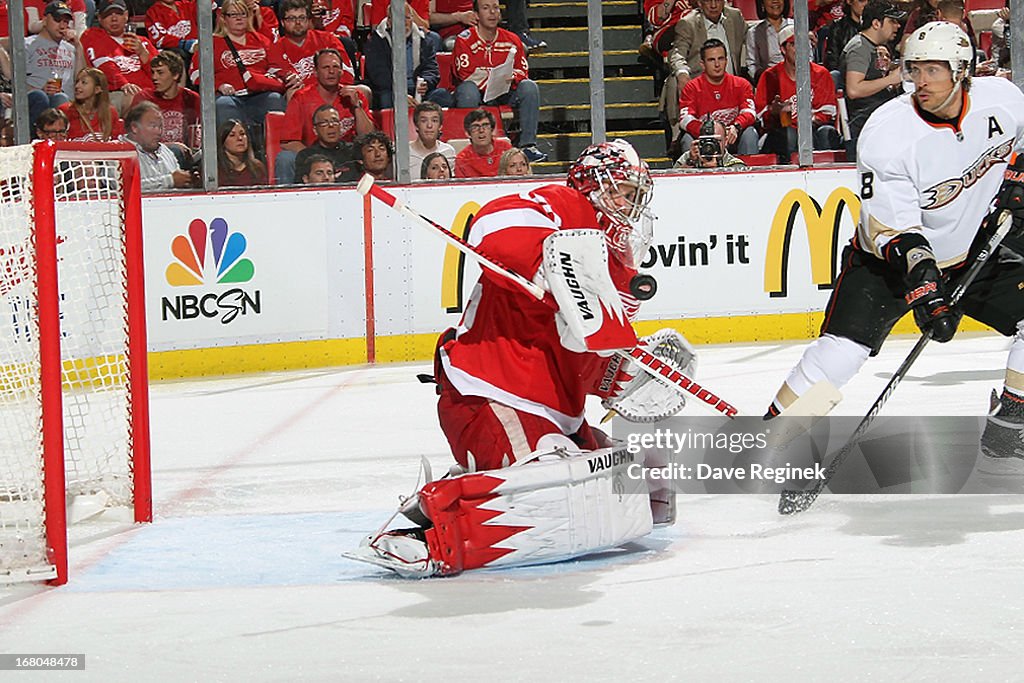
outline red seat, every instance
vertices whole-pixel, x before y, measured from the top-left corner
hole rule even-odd
[[[270,184],[275,184],[275,168],[276,156],[281,148],[281,134],[284,122],[285,116],[284,112],[273,111],[267,113],[264,124],[265,130],[268,179]]]
[[[985,53],[986,57],[990,58],[992,57],[991,50],[993,39],[993,35],[992,31],[982,31],[980,34],[978,47]]]
[[[740,10],[744,18],[748,21],[755,21],[759,20],[757,13],[756,0],[733,0],[732,4],[735,8]]]
[[[440,73],[439,87],[449,91],[453,91],[454,85],[453,80],[453,68],[452,53],[448,52],[437,52],[436,57]]]
[[[468,108],[453,108],[444,110],[441,140],[447,140],[467,137],[463,124],[465,116],[474,109]],[[496,122],[494,137],[502,137],[506,135],[502,118],[503,112],[511,115],[512,109],[506,105],[497,107],[483,107],[494,115]]]
[[[968,13],[978,10],[985,10],[1000,9],[1004,7],[1004,0],[966,0],[965,4],[965,8]]]
[[[756,154],[752,155],[739,155],[738,158],[745,162],[749,166],[766,166],[775,165],[777,162],[777,156],[774,154]]]
[[[844,150],[822,150],[822,151],[812,151],[812,164],[842,163],[846,161],[846,154]],[[791,158],[791,163],[798,164],[798,154],[794,153]]]
[[[378,129],[384,132],[394,141],[396,135],[395,128],[395,118],[394,109],[383,109],[375,112],[375,121]],[[408,107],[407,110],[409,122],[409,132],[410,140],[414,138],[416,134],[413,124],[414,107]]]

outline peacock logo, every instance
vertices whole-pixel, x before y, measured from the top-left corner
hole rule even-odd
[[[228,223],[222,218],[214,218],[209,225],[198,217],[190,223],[187,233],[175,236],[171,243],[171,251],[174,258],[165,271],[166,282],[173,287],[188,287],[246,283],[252,280],[255,272],[253,262],[248,258],[243,258],[247,248],[247,239],[239,232],[229,233]],[[161,299],[161,317],[163,321],[174,320],[219,319],[220,324],[229,324],[241,316],[260,315],[262,308],[260,289],[235,287],[227,289],[218,287],[213,291],[189,291]]]
[[[168,283],[174,287],[202,285],[208,283],[227,284],[249,282],[254,276],[254,265],[250,259],[242,257],[247,247],[246,237],[240,232],[229,233],[228,223],[222,218],[214,218],[208,226],[203,220],[197,218],[191,222],[186,235],[177,235],[171,242],[171,252],[175,259],[167,268],[165,274]]]

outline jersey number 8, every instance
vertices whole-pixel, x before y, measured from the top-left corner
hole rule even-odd
[[[873,172],[866,172],[861,174],[861,184],[860,195],[861,199],[870,199],[873,195]]]

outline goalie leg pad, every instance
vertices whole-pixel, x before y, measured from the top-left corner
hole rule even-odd
[[[629,467],[639,462],[624,449],[604,449],[578,455],[550,454],[524,465],[446,479],[428,485],[420,491],[421,504],[435,525],[425,533],[430,558],[438,574],[450,575],[474,568],[529,565],[555,562],[618,546],[646,535],[652,530],[652,517],[646,481],[628,476]]]

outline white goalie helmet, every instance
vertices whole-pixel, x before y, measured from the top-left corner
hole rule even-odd
[[[952,71],[954,84],[958,84],[968,75],[968,71],[974,57],[974,52],[967,34],[955,24],[942,21],[936,21],[925,24],[914,31],[907,40],[902,54],[904,79],[909,81],[909,66],[911,62],[932,61],[946,62]]]

